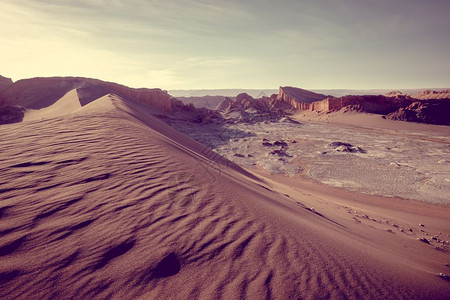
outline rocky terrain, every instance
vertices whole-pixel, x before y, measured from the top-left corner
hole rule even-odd
[[[252,123],[257,122],[278,120],[286,114],[285,111],[274,106],[270,98],[264,97],[256,99],[245,93],[237,95],[235,99],[225,98],[215,109],[220,112],[226,121],[227,123],[232,122],[248,122]]]
[[[450,182],[449,178],[450,154],[447,147],[450,142],[450,131],[443,127],[423,133],[418,130],[411,132],[393,128],[380,131],[365,128],[334,125],[323,123],[293,123],[285,119],[279,121],[252,123],[235,123],[222,126],[214,125],[200,126],[183,122],[170,124],[192,138],[212,149],[222,156],[246,168],[262,169],[273,174],[282,174],[296,178],[300,176],[313,179],[332,186],[344,188],[364,193],[405,198],[450,205]]]
[[[410,96],[397,90],[383,95],[350,95],[339,97],[328,96],[292,87],[280,87],[278,95],[255,99],[247,94],[240,94],[235,99],[225,98],[216,108],[227,119],[233,119],[245,122],[252,120],[264,120],[269,121],[304,111],[313,111],[319,114],[325,114],[342,110],[383,115],[388,119],[395,120],[443,125],[450,125],[450,120],[447,116],[450,112],[449,106],[450,100],[448,90],[436,91],[423,91]]]

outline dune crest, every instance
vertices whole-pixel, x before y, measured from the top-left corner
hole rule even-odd
[[[74,112],[82,107],[79,99],[77,90],[73,89],[66,94],[50,106],[38,110],[30,109],[25,112],[23,121],[37,120],[39,119],[55,117],[62,116]]]

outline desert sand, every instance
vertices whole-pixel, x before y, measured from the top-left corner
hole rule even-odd
[[[450,273],[449,263],[450,207],[446,205],[371,195],[323,185],[315,180],[275,174],[256,166],[244,169],[179,132],[153,116],[153,111],[144,105],[110,94],[70,113],[0,127],[0,217],[0,299],[110,299],[212,299],[299,299],[448,299],[450,284],[448,277],[438,273]]]
[[[80,100],[79,99],[77,90],[73,89],[66,94],[55,103],[47,107],[39,109],[30,109],[25,112],[23,120],[24,121],[36,120],[49,118],[62,116],[73,112],[81,108]]]

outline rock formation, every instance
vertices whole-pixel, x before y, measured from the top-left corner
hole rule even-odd
[[[436,99],[432,100],[426,100],[416,101],[412,103],[407,107],[403,107],[394,112],[387,114],[385,118],[393,120],[397,120],[413,122],[425,123],[441,125],[450,125],[450,99]]]
[[[314,102],[322,100],[330,96],[325,95],[316,93],[302,89],[293,87],[286,86],[288,87],[280,87],[279,92],[276,98],[276,101],[272,101],[272,104],[282,109],[286,109],[286,107],[290,107],[294,110],[310,110],[310,104]]]
[[[337,111],[346,108],[356,111],[378,114],[387,114],[407,105],[411,104],[412,100],[409,100],[403,97],[388,97],[380,95],[366,95],[358,96],[351,95],[337,98],[331,97],[321,101],[310,103],[309,110],[322,112]]]

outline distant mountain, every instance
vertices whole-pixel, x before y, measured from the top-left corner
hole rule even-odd
[[[177,99],[182,101],[185,104],[191,104],[198,108],[205,108],[214,110],[217,106],[220,103],[227,97],[225,96],[201,96],[199,97],[177,97]]]
[[[245,93],[253,97],[259,98],[263,95],[271,95],[278,92],[276,89],[201,89],[199,90],[169,90],[168,92],[175,97],[179,98],[180,97],[192,97],[215,96],[236,97],[238,94]]]
[[[201,90],[169,90],[168,92],[175,97],[201,97],[210,95],[211,96],[218,96],[235,97],[241,93],[246,93],[255,98],[260,98],[264,96],[270,97],[270,95],[279,93],[277,89],[264,89],[260,90],[256,89],[203,89]],[[340,97],[350,95],[383,95],[393,90],[390,89],[310,89],[309,91],[320,94],[330,95],[334,97]],[[421,88],[423,89],[400,89],[399,92],[410,95],[426,90],[431,90],[438,91],[445,90],[445,88],[439,88],[427,89]]]
[[[426,90],[415,93],[411,95],[412,98],[421,100],[430,99],[450,99],[450,89],[445,89],[443,90]]]

